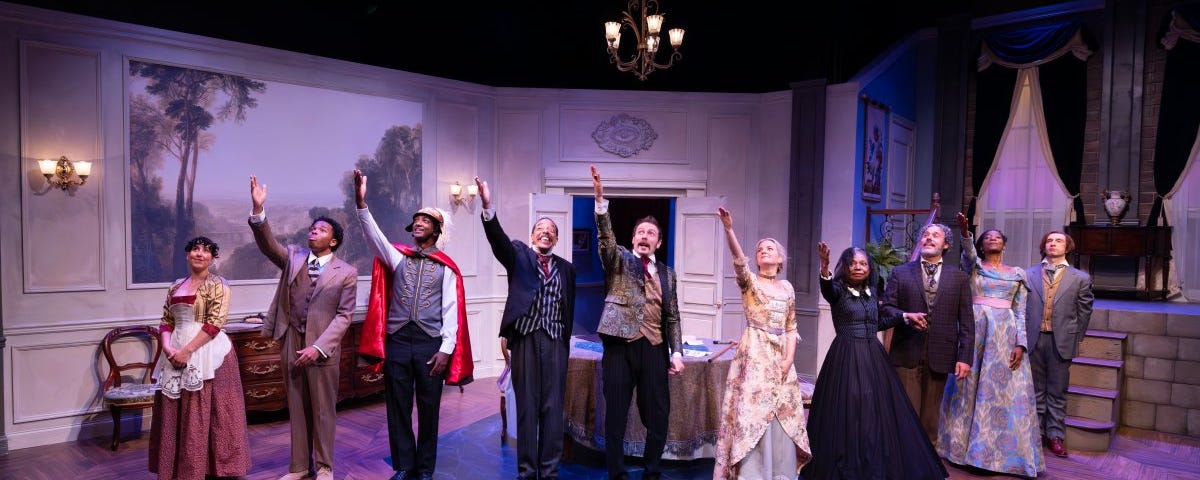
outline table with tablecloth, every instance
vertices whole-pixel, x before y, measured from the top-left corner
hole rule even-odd
[[[701,338],[684,344],[684,368],[683,374],[668,376],[671,409],[664,459],[690,459],[714,457],[722,402],[728,373],[736,346],[728,349],[729,343],[715,343],[710,339]],[[605,410],[601,369],[602,345],[596,336],[572,337],[568,365],[565,406],[566,434],[576,443],[595,450],[604,450],[604,416]],[[646,430],[640,420],[635,394],[629,412],[624,448],[626,455],[641,456],[644,450]],[[800,380],[806,399],[811,395],[812,385]]]

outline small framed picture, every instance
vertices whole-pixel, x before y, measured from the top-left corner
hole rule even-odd
[[[866,105],[864,117],[862,173],[862,198],[869,202],[879,202],[882,198],[882,187],[884,167],[886,156],[887,137],[886,127],[887,123],[888,107],[864,96],[863,99]]]
[[[591,240],[591,231],[587,229],[573,229],[572,247],[574,252],[586,253],[590,250]]]

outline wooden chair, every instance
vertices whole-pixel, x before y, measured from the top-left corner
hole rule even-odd
[[[161,355],[162,347],[159,338],[159,329],[151,326],[127,326],[113,329],[102,340],[102,351],[107,362],[109,370],[103,389],[104,403],[110,410],[113,424],[113,434],[110,449],[116,450],[120,440],[121,413],[123,409],[142,409],[153,406],[155,395],[159,387],[151,377]],[[134,362],[118,364],[112,350],[113,342],[126,337],[146,337],[149,348],[153,355],[148,362]],[[140,383],[123,383],[122,371],[144,369]]]

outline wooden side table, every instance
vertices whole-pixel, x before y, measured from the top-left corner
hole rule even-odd
[[[1066,231],[1075,240],[1076,248],[1073,254],[1073,263],[1083,268],[1080,257],[1088,255],[1087,270],[1089,274],[1093,274],[1093,266],[1092,257],[1099,256],[1122,257],[1138,257],[1145,270],[1145,290],[1129,289],[1116,289],[1120,291],[1134,291],[1139,298],[1150,299],[1166,299],[1171,255],[1171,226],[1146,226],[1072,225],[1066,227]],[[1153,275],[1156,264],[1161,266],[1163,273],[1163,281],[1161,286],[1156,286]]]

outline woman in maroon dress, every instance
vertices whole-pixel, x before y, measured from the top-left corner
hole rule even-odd
[[[210,272],[210,268],[218,253],[218,245],[202,235],[189,241],[185,249],[191,275],[176,281],[169,287],[160,326],[163,356],[156,366],[155,377],[161,388],[155,399],[149,450],[149,470],[161,479],[203,479],[207,476],[233,477],[246,475],[250,467],[244,400],[236,355],[229,338],[221,329],[226,322],[231,291],[224,279]]]

